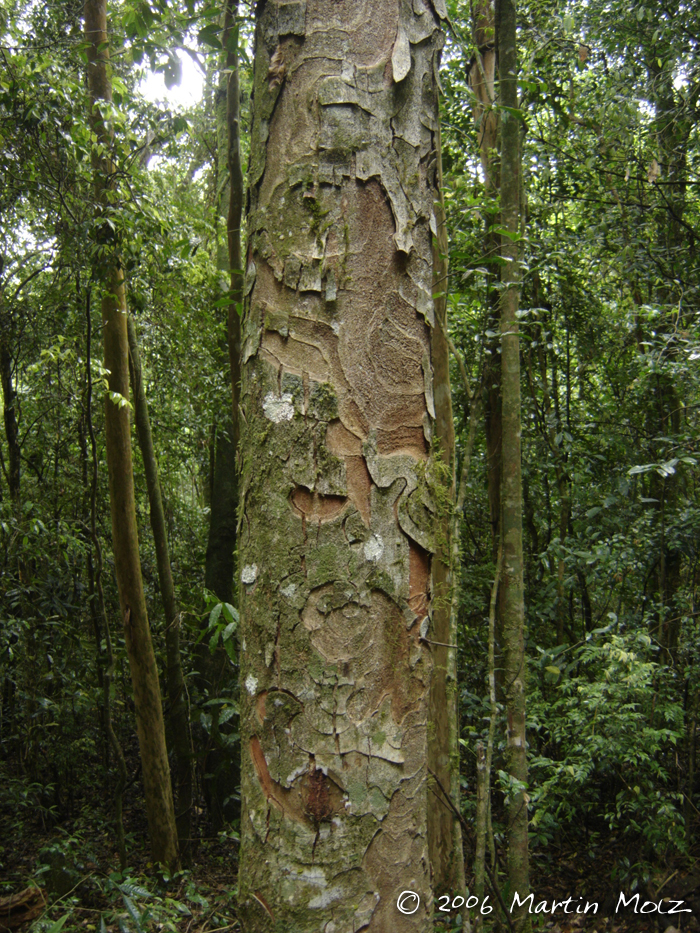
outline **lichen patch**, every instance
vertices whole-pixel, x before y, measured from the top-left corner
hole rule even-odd
[[[243,584],[250,585],[254,584],[257,578],[258,572],[257,564],[251,564],[243,567],[241,571],[241,580]]]
[[[271,421],[275,423],[292,420],[295,412],[292,395],[288,393],[278,396],[272,393],[268,393],[263,403],[263,407],[266,417]]]
[[[364,555],[367,560],[375,562],[379,560],[384,552],[384,543],[381,534],[373,534],[364,546]]]

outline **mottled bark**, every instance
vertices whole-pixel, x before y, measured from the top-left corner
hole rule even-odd
[[[178,849],[157,666],[151,639],[140,567],[133,480],[129,408],[124,403],[129,397],[127,318],[123,271],[106,229],[100,235],[101,247],[96,272],[103,289],[101,304],[104,341],[104,365],[109,372],[105,411],[106,450],[108,467],[114,561],[132,681],[141,759],[146,808],[153,859],[171,868],[178,866]],[[98,214],[109,206],[114,167],[110,155],[112,138],[100,111],[100,102],[111,102],[111,86],[105,0],[86,0],[84,9],[90,101],[90,123],[98,143],[93,155],[94,188]]]
[[[431,569],[441,486],[433,443],[435,413],[431,340],[434,322],[432,233],[436,233],[437,65],[444,5],[402,0],[362,0],[350,6],[329,0],[269,2],[258,7],[244,323],[242,336],[241,623],[241,735],[243,758],[239,914],[245,931],[425,931],[431,929],[432,899],[428,833],[429,787],[427,766],[429,737]],[[396,898],[406,888],[419,893],[422,903],[410,917],[397,911]]]
[[[515,782],[507,797],[508,878],[510,890],[524,897],[529,891],[527,763],[525,718],[526,704],[522,522],[520,356],[517,312],[519,303],[520,249],[516,238],[519,231],[520,207],[520,124],[514,112],[518,108],[516,14],[514,0],[499,0],[496,11],[499,75],[499,101],[501,105],[501,224],[510,235],[501,237],[502,272],[501,312],[502,472],[501,519],[501,543],[503,548],[501,618],[503,641],[503,677],[507,722],[506,771]],[[515,930],[529,928],[529,918],[525,908],[519,908],[514,917]]]
[[[451,614],[451,592],[455,584],[454,575],[459,575],[459,559],[453,565],[451,544],[452,520],[451,513],[455,498],[455,442],[449,366],[449,348],[447,334],[448,247],[447,227],[442,194],[442,173],[439,126],[436,143],[439,197],[434,206],[437,229],[433,242],[434,311],[437,325],[432,336],[432,358],[435,410],[435,435],[446,472],[449,507],[444,503],[438,515],[439,526],[436,552],[432,561],[432,587],[433,603],[431,649],[433,664],[429,703],[429,767],[443,789],[459,808],[459,736],[457,698],[457,650],[457,617]],[[461,827],[452,810],[444,804],[439,791],[433,794],[428,815],[428,835],[434,894],[462,892],[465,886]]]
[[[191,816],[193,797],[193,753],[187,694],[180,653],[180,614],[177,603],[170,559],[166,524],[157,464],[144,385],[137,334],[133,318],[129,315],[127,320],[130,370],[137,432],[143,462],[149,501],[149,513],[154,542],[159,583],[165,616],[166,674],[168,697],[168,721],[170,740],[176,763],[174,778],[176,823],[180,854],[183,864],[189,863],[191,844]]]

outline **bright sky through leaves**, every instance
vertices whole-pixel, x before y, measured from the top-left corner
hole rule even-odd
[[[201,100],[204,86],[204,75],[189,55],[182,52],[177,52],[182,68],[182,75],[180,83],[170,88],[166,88],[163,74],[150,72],[142,81],[139,87],[142,94],[151,102],[164,101],[173,109],[186,109],[196,104]]]

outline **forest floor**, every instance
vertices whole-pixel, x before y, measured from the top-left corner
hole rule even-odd
[[[231,829],[216,833],[207,828],[200,813],[199,839],[189,868],[164,884],[149,862],[145,819],[137,789],[132,786],[125,800],[125,823],[130,868],[121,873],[110,821],[92,808],[77,817],[50,825],[43,806],[12,812],[0,807],[0,899],[37,885],[41,887],[47,902],[18,933],[57,933],[61,930],[100,933],[234,933],[240,929],[235,913],[238,834]],[[549,933],[668,933],[700,933],[700,866],[700,861],[692,858],[652,867],[638,881],[639,900],[630,902],[629,885],[616,880],[622,858],[636,856],[627,840],[613,840],[593,853],[568,843],[556,850],[550,848],[534,851],[531,864],[533,900],[530,910],[533,930]],[[508,933],[495,904],[486,926],[498,933]],[[665,899],[662,912],[640,913],[643,903]],[[685,902],[680,906],[693,912],[669,915],[671,899]],[[586,901],[599,903],[598,910],[584,915]],[[629,902],[620,906],[620,890]],[[454,922],[444,930],[456,930]]]

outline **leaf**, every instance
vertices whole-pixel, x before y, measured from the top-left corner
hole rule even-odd
[[[527,122],[524,115],[522,110],[518,108],[504,106],[500,106],[500,110],[516,118],[522,123],[527,126]]]
[[[129,915],[135,924],[138,931],[138,933],[143,933],[140,914],[130,897],[122,891],[122,898]]]
[[[153,897],[153,894],[146,888],[128,881],[124,881],[120,886],[121,892],[131,896],[141,897],[145,899]]]
[[[227,722],[234,716],[238,714],[237,708],[233,706],[230,706],[225,709],[221,711],[219,718],[219,726]]]
[[[180,85],[182,76],[182,66],[178,56],[173,53],[169,53],[169,58],[167,63],[163,69],[163,74],[166,88],[171,89],[176,86]]]
[[[237,22],[229,33],[226,43],[226,47],[227,51],[235,53],[239,52],[239,27]]]
[[[628,475],[634,475],[646,473],[651,471],[655,469],[657,465],[655,464],[648,464],[646,465],[640,465],[632,467],[628,471]]]
[[[221,27],[216,23],[210,23],[198,31],[198,39],[201,43],[209,46],[215,49],[222,49],[221,37]]]
[[[59,933],[70,916],[70,911],[58,920],[53,923],[46,931],[46,933]]]
[[[230,619],[231,621],[238,622],[240,621],[239,613],[231,604],[227,603],[223,603],[223,609],[224,615]]]
[[[675,468],[679,461],[675,458],[664,463],[660,464],[656,467],[656,472],[664,478],[672,475],[676,472]]]
[[[214,627],[218,621],[222,611],[223,607],[223,603],[217,603],[211,611],[209,618],[209,627],[210,629]]]

